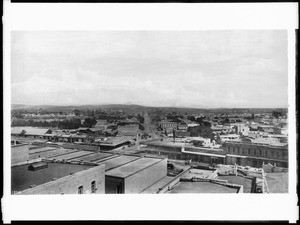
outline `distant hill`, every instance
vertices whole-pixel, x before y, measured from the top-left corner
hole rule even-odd
[[[72,105],[68,106],[48,105],[28,105],[16,104],[12,104],[11,107],[13,108],[11,108],[13,112],[23,111],[25,110],[30,112],[33,111],[40,111],[59,112],[61,111],[66,112],[70,112],[74,110],[75,109],[88,109],[90,110],[103,109],[110,110],[108,109],[119,110],[136,110],[140,111],[141,110],[145,110],[146,108],[145,106],[135,105],[134,104],[128,105],[116,104],[96,105]]]
[[[71,105],[67,106],[51,105],[33,105],[15,104],[11,104],[12,112],[20,112],[24,111],[31,112],[41,111],[52,112],[71,112],[75,109],[85,110],[89,109],[90,110],[94,110],[98,109],[105,110],[122,110],[128,112],[136,113],[137,112],[141,112],[147,110],[160,110],[163,112],[174,112],[191,114],[196,113],[194,114],[201,113],[216,113],[226,114],[249,113],[264,113],[271,112],[274,110],[281,110],[287,112],[287,108],[226,108],[205,108],[207,109],[202,108],[172,107],[161,107],[145,106],[134,104],[120,104],[86,105]]]

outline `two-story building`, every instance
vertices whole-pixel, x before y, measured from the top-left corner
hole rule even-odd
[[[288,145],[283,143],[270,144],[262,143],[257,143],[253,142],[250,138],[246,138],[241,141],[229,141],[224,143],[223,146],[226,152],[226,164],[236,164],[244,166],[261,167],[265,163],[269,163],[274,164],[275,162],[277,166],[288,167]]]

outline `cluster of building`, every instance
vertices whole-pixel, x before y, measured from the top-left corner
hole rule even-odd
[[[157,129],[167,131],[166,137],[173,138],[173,141],[165,138],[160,141],[155,141],[148,144],[148,151],[152,153],[166,155],[170,158],[187,160],[191,159],[195,161],[210,163],[217,162],[232,165],[237,164],[243,166],[261,167],[264,164],[270,163],[282,167],[288,167],[288,138],[286,118],[272,118],[265,116],[255,120],[248,121],[244,118],[239,118],[241,122],[236,122],[237,118],[236,119],[223,124],[219,124],[212,119],[207,121],[211,124],[210,129],[216,138],[191,137],[188,132],[183,135],[177,135],[180,130],[187,131],[190,126],[197,126],[200,125],[187,119],[182,119],[179,123],[168,121],[161,121]]]
[[[187,119],[182,119],[180,123],[169,121],[171,120],[164,120],[159,123],[159,129],[163,131],[163,133],[170,137],[174,137],[172,136],[174,135],[178,137],[185,137],[190,136],[190,133],[187,131],[189,127],[192,127],[199,126],[199,124],[193,121],[191,121]]]
[[[11,156],[12,164],[11,174],[12,180],[12,184],[11,188],[13,194],[64,194],[105,193],[109,194],[118,193],[140,193],[158,181],[167,176],[167,158],[145,157],[134,155],[124,155],[114,154],[104,151],[89,151],[70,148],[53,147],[46,144],[41,145],[22,143],[15,141],[12,144],[12,152]]]
[[[268,185],[266,175],[275,172],[286,172],[288,167],[288,138],[286,118],[275,118],[261,116],[256,120],[247,121],[244,117],[240,118],[235,115],[223,123],[219,123],[220,118],[210,117],[204,118],[205,122],[211,124],[210,128],[215,138],[194,137],[190,135],[189,129],[201,125],[195,121],[191,121],[185,116],[180,118],[180,122],[174,122],[165,118],[158,123],[156,132],[161,134],[159,138],[143,139],[143,132],[140,128],[140,122],[135,118],[121,120],[116,123],[109,123],[105,120],[97,120],[97,124],[91,128],[83,127],[76,129],[59,129],[28,127],[11,127],[12,194],[65,194],[104,193],[108,194],[123,193],[266,193],[272,192],[272,185]],[[152,132],[149,125],[147,132]]]
[[[260,143],[253,143],[247,139],[243,139],[239,141],[227,141],[221,145],[215,144],[208,139],[200,138],[194,138],[190,138],[176,139],[176,142],[173,142],[173,139],[165,139],[161,141],[155,141],[147,143],[143,150],[152,154],[163,155],[167,156],[168,158],[180,160],[191,160],[197,162],[201,162],[209,164],[220,164],[248,166],[260,168],[265,164],[271,163],[281,167],[288,168],[288,146],[284,144],[276,145]],[[202,143],[201,146],[195,144],[195,142]]]
[[[11,188],[12,194],[26,195],[39,194],[135,194],[139,193],[143,194],[186,193],[263,193],[267,192],[263,169],[244,168],[242,167],[221,165],[215,168],[198,165],[190,165],[180,164],[165,157],[138,154],[116,154],[109,151],[89,151],[71,148],[55,147],[48,144],[32,144],[24,143],[14,140],[11,145],[12,151],[11,158],[12,162],[11,173]]]
[[[11,136],[17,138],[25,142],[55,143],[60,144],[74,144],[84,146],[91,146],[94,150],[95,146],[98,149],[112,149],[116,148],[133,143],[138,139],[139,135],[139,128],[137,125],[133,125],[115,126],[114,128],[110,128],[106,125],[97,125],[92,128],[88,128],[82,127],[77,129],[73,129],[55,130],[47,128],[27,127],[11,127]]]

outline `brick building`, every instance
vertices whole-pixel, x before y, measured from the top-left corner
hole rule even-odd
[[[259,143],[252,143],[250,140],[248,143],[244,142],[239,142],[231,141],[229,142],[224,142],[223,146],[226,152],[226,163],[229,164],[235,164],[235,163],[239,165],[246,166],[261,167],[265,163],[269,163],[274,164],[275,162],[277,166],[288,167],[288,144],[280,144],[274,145]]]

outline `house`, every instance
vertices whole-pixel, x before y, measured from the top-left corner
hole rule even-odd
[[[199,123],[197,123],[193,121],[193,122],[187,124],[188,127],[192,127],[199,126]]]
[[[91,129],[87,127],[79,127],[77,130],[77,132],[84,133],[92,133]]]
[[[268,133],[273,133],[274,131],[273,126],[269,125],[259,125],[258,127],[258,131],[262,131]]]
[[[44,135],[52,133],[52,130],[51,130],[47,128],[29,127],[12,127],[11,134],[14,135],[29,137],[38,138],[43,138]]]
[[[162,121],[162,123],[161,121],[159,125],[160,127],[160,128],[164,130],[165,129],[173,129],[171,128],[176,129],[177,127],[177,123],[175,122],[166,121]]]
[[[188,127],[188,125],[186,124],[178,124],[177,127],[178,130],[185,130],[186,131]]]
[[[103,127],[96,127],[88,129],[94,134],[102,134],[104,130]]]
[[[250,129],[248,125],[241,123],[239,123],[234,126],[234,127],[236,134],[238,134],[244,136],[248,136]]]
[[[107,120],[96,120],[97,122],[94,127],[99,127],[100,126],[107,125]]]
[[[237,140],[240,139],[240,135],[236,134],[227,134],[225,135],[220,135],[221,142],[229,141],[233,140]]]

